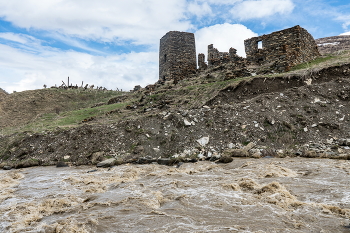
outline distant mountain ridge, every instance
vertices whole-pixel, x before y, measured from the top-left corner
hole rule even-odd
[[[338,52],[350,50],[350,35],[342,35],[340,36],[336,36],[321,38],[315,40],[316,44],[317,43],[319,51],[322,55],[336,53],[334,52]]]

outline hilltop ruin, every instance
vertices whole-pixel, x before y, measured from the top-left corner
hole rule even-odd
[[[255,67],[266,66],[273,72],[285,72],[290,70],[290,68],[298,64],[310,61],[320,56],[317,45],[313,37],[303,28],[298,25],[296,26],[269,34],[251,38],[244,41],[246,54],[246,58],[238,56],[236,48],[230,48],[228,52],[221,52],[217,49],[212,44],[208,46],[208,53],[207,64],[205,61],[205,55],[202,53],[198,54],[198,70],[196,64],[196,59],[195,38],[193,33],[172,31],[163,36],[160,41],[159,66],[159,81],[162,82],[172,80],[181,80],[191,74],[209,69],[213,67],[225,64],[233,64],[236,69],[246,69],[247,66]]]

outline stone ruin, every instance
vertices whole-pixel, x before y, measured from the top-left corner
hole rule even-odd
[[[331,54],[337,52],[345,51],[346,50],[350,50],[350,35],[343,35],[341,36],[336,36],[323,38],[317,39],[315,40],[318,46],[318,48],[320,52],[322,55]]]
[[[297,26],[287,29],[271,33],[271,34],[251,38],[244,41],[247,60],[250,63],[256,65],[267,65],[273,70],[280,72],[289,71],[291,67],[301,63],[307,62],[320,56],[317,45],[313,37],[304,29],[298,25]]]
[[[159,81],[162,82],[172,80],[180,80],[188,76],[188,75],[196,73],[197,69],[195,38],[193,33],[173,31],[170,31],[160,39],[159,66]]]
[[[297,24],[297,26],[269,34],[251,38],[244,41],[246,54],[246,58],[241,57],[236,54],[237,50],[231,47],[229,52],[221,52],[214,48],[212,44],[208,46],[208,63],[205,62],[205,55],[201,53],[198,56],[198,68],[197,70],[196,59],[195,38],[193,33],[173,31],[168,32],[160,41],[159,64],[159,82],[162,83],[169,80],[177,81],[187,77],[199,71],[200,72],[218,66],[226,64],[232,65],[237,69],[244,69],[248,66],[255,68],[265,66],[270,70],[274,72],[285,72],[290,70],[290,68],[298,64],[310,61],[320,56],[317,45],[311,34]]]

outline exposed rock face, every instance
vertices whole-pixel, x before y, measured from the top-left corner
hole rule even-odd
[[[335,52],[345,51],[346,50],[350,50],[350,35],[346,35],[342,36],[336,36],[323,38],[317,39],[315,40],[318,46],[318,48],[321,54],[323,55],[327,54],[331,54]]]
[[[317,46],[313,37],[304,29],[298,25],[297,26],[287,29],[271,33],[271,34],[255,37],[245,40],[245,48],[248,61],[254,64],[261,65],[269,65],[272,69],[281,72],[288,71],[292,66],[315,59],[316,57],[320,56]]]
[[[162,81],[176,80],[180,80],[186,77],[190,74],[196,73],[197,68],[195,38],[193,33],[173,31],[170,31],[160,39],[159,67],[159,80]]]

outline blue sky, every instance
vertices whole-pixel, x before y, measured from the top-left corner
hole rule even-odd
[[[350,2],[346,0],[202,0],[53,0],[44,1],[37,0],[0,0],[0,87],[9,92],[41,88],[45,84],[49,86],[58,85],[69,76],[73,84],[87,83],[112,89],[130,90],[136,85],[144,86],[156,82],[158,78],[158,55],[159,39],[170,30],[193,32],[196,37],[197,53],[202,52],[206,54],[207,45],[212,43],[221,51],[228,51],[230,47],[235,47],[240,55],[245,56],[243,40],[248,38],[299,25],[309,31],[315,39],[343,34],[350,34]]]

